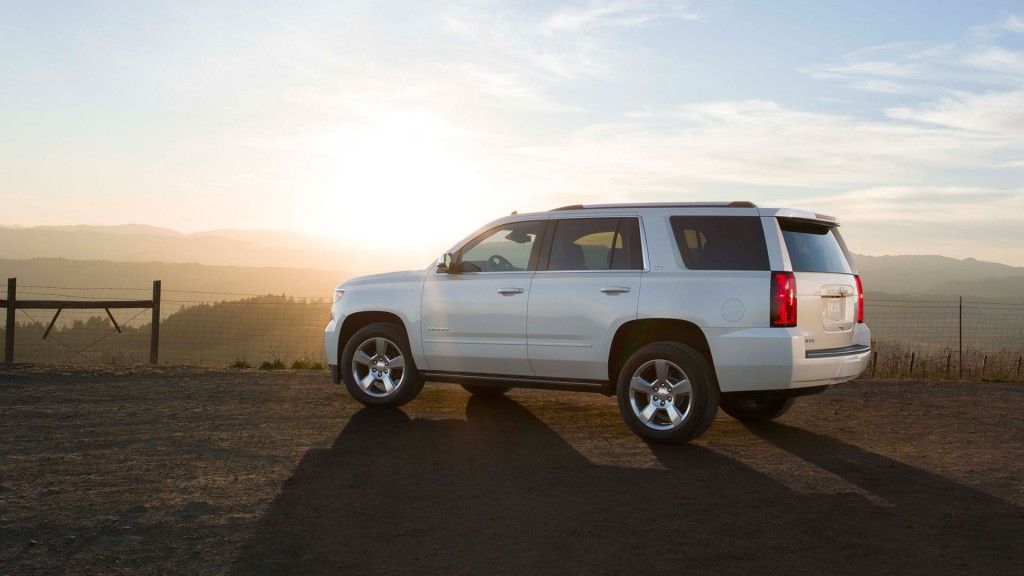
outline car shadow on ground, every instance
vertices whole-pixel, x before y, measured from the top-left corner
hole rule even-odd
[[[403,411],[364,409],[353,416],[330,449],[309,450],[255,529],[230,572],[234,574],[654,574],[685,573],[748,574],[766,573],[807,574],[1016,574],[1021,564],[1022,509],[944,478],[825,436],[778,424],[750,427],[754,434],[876,496],[870,499],[861,492],[818,494],[799,493],[735,459],[696,445],[653,448],[661,468],[627,468],[592,464],[527,408],[508,398],[472,396],[466,405],[466,420],[411,419]]]

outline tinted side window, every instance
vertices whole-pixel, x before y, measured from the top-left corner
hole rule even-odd
[[[525,271],[529,269],[532,254],[537,245],[536,240],[541,228],[541,221],[526,221],[506,224],[487,231],[474,239],[463,248],[459,260],[463,272],[494,272]]]
[[[583,219],[566,219],[552,221],[554,228],[547,268],[552,271],[563,270],[640,270],[643,265],[637,218],[585,218]]]
[[[618,233],[611,257],[611,269],[618,270],[642,270],[644,266],[639,224],[638,218],[621,218],[619,222]]]
[[[676,216],[669,218],[680,253],[686,267],[692,270],[769,270],[769,262],[762,224],[760,218],[752,216]]]
[[[838,232],[835,228],[811,223],[779,219],[780,225],[793,270],[803,272],[853,273],[837,236]]]

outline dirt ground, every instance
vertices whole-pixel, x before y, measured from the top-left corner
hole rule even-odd
[[[595,395],[520,390],[500,399],[473,397],[454,385],[431,385],[402,411],[364,410],[322,372],[17,366],[0,368],[0,574],[747,574],[1022,574],[1024,566],[1024,385],[1007,383],[862,382],[838,386],[821,395],[800,399],[791,412],[772,425],[745,426],[722,414],[704,437],[688,446],[650,447],[631,434],[621,421],[613,399]]]

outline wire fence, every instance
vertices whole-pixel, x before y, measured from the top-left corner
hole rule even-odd
[[[869,300],[866,307],[868,324],[872,332],[874,353],[867,377],[886,378],[955,379],[978,380],[1021,380],[1021,360],[1024,349],[1024,301],[975,300],[963,298],[929,300]]]
[[[323,331],[329,318],[330,302],[323,298],[191,291],[162,289],[160,339],[160,361],[167,364],[209,366],[324,368]],[[52,310],[16,310],[15,353],[17,362],[131,364],[148,362],[152,316],[150,310],[112,309],[113,323],[103,310],[63,310],[48,335],[46,330],[54,315]],[[19,285],[18,299],[87,300],[105,300],[115,296],[132,298],[150,290],[100,287],[90,288]]]
[[[997,301],[953,298],[929,300],[868,299],[866,320],[872,331],[874,352],[865,378],[899,378],[1021,381],[1021,357],[1024,352],[1024,301]],[[330,301],[323,298],[190,291],[163,289],[160,331],[160,363],[217,367],[324,368],[323,331],[329,319]],[[49,364],[78,363],[121,364],[144,364],[149,358],[151,311],[147,310],[110,310],[117,328],[103,310],[63,310],[45,340],[43,336],[52,318],[52,311],[17,309],[15,323],[16,361]],[[59,287],[26,285],[18,287],[18,298],[67,300],[131,298],[148,293],[149,289]]]

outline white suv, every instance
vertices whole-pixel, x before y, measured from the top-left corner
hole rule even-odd
[[[719,407],[740,420],[768,420],[784,414],[797,396],[821,392],[829,385],[854,379],[868,366],[871,333],[863,322],[863,290],[833,216],[791,209],[760,208],[748,202],[571,206],[541,213],[513,214],[492,222],[453,247],[428,269],[360,277],[345,282],[336,289],[324,346],[335,384],[343,381],[353,397],[367,406],[399,406],[415,398],[425,381],[458,383],[473,394],[502,394],[512,386],[617,394],[620,412],[631,429],[647,441],[685,442],[701,435],[712,423]]]

